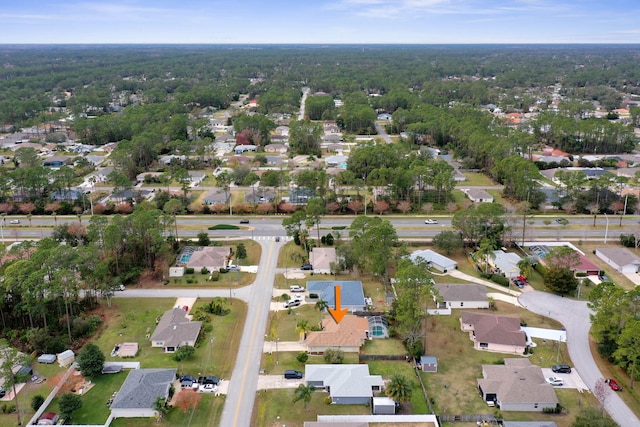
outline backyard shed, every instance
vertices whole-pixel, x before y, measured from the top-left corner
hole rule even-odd
[[[42,355],[38,357],[37,361],[40,363],[45,364],[51,364],[55,362],[56,360],[56,355],[54,354],[42,354]]]
[[[69,349],[70,350],[66,350],[63,352],[58,354],[57,357],[58,363],[63,367],[69,367],[75,360],[75,355],[73,351]]]
[[[134,357],[138,354],[139,346],[137,342],[125,342],[120,345],[118,352],[118,356],[123,357]]]
[[[442,255],[432,250],[429,249],[425,250],[420,250],[412,252],[409,257],[414,264],[421,260],[427,263],[428,266],[437,270],[444,273],[453,270],[457,268],[457,262]]]
[[[105,364],[102,369],[102,374],[113,374],[118,373],[122,371],[123,367],[122,365],[112,364]]]
[[[421,356],[420,361],[420,367],[423,372],[437,372],[437,367],[438,361],[437,363],[437,358],[433,356]]]
[[[396,408],[396,402],[392,399],[388,397],[372,397],[372,413],[375,415],[391,415],[395,414]]]

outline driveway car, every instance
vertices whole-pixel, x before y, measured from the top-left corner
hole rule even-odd
[[[571,367],[568,365],[562,364],[560,365],[555,365],[551,368],[554,373],[571,373]]]
[[[241,224],[248,224],[251,222],[247,219],[242,219],[238,222]]]
[[[305,290],[306,289],[298,285],[293,285],[291,286],[290,287],[290,291],[293,292],[304,292]]]
[[[284,374],[284,378],[287,379],[299,379],[303,378],[303,376],[302,372],[295,370],[286,370]]]
[[[427,219],[423,222],[425,222],[425,224],[438,224],[438,221],[433,219]]]
[[[211,384],[203,384],[205,385],[201,385],[198,390],[200,392],[207,393],[205,392],[212,393],[213,393],[217,391],[217,385]]]
[[[301,302],[300,300],[294,300],[296,299],[285,302],[284,307],[284,308],[288,308],[300,306]]]
[[[305,264],[300,267],[301,270],[313,270],[313,268],[312,264]]]
[[[616,391],[620,391],[622,390],[622,386],[618,384],[616,380],[612,379],[606,379],[605,382],[606,383],[609,385],[612,390]]]
[[[551,384],[553,386],[563,386],[564,384],[563,380],[561,378],[557,377],[549,377],[545,379],[547,383]]]
[[[180,381],[184,381],[197,382],[197,379],[194,377],[190,375],[184,375],[180,377]]]
[[[226,268],[230,271],[239,271],[240,269],[238,265],[231,264]]]
[[[218,385],[221,380],[218,377],[214,376],[200,376],[198,379],[198,383],[202,385]]]

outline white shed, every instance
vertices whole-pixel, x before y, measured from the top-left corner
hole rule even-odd
[[[375,415],[391,415],[395,414],[396,408],[396,402],[392,399],[388,397],[372,397],[372,413]]]
[[[429,250],[423,250],[415,251],[408,256],[412,262],[416,263],[420,258],[425,261],[426,261],[429,266],[441,272],[445,273],[449,271],[453,270],[457,268],[457,262],[442,255],[432,250],[428,249]]]
[[[63,367],[69,367],[75,360],[75,355],[73,351],[69,349],[63,352],[58,354],[57,357],[58,363]]]

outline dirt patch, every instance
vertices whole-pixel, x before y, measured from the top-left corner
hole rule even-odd
[[[183,389],[174,395],[174,397],[172,400],[172,404],[174,407],[179,408],[182,412],[187,413],[191,407],[192,408],[197,409],[202,396],[194,389]]]
[[[156,288],[162,285],[162,281],[156,277],[154,277],[157,273],[146,270],[142,274],[139,278],[136,287],[139,288]]]

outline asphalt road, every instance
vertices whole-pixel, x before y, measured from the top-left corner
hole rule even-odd
[[[567,345],[571,359],[580,376],[590,390],[594,389],[597,380],[603,377],[592,356],[589,345],[589,332],[591,325],[589,318],[590,311],[585,301],[577,301],[538,291],[524,292],[519,297],[519,302],[528,310],[554,319],[562,323],[567,332]],[[615,392],[610,391],[604,403],[605,409],[621,427],[635,427],[640,426],[640,419],[632,412]]]

